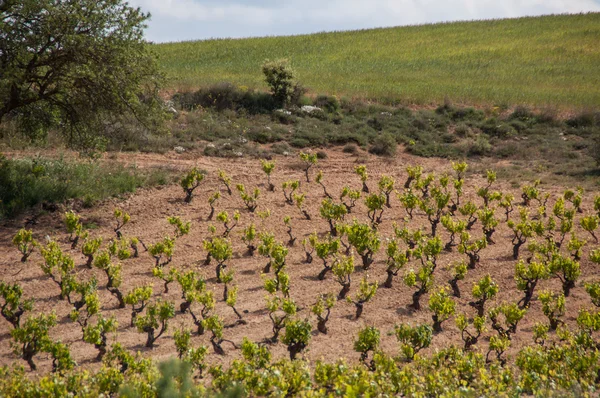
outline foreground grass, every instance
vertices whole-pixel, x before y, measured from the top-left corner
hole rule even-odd
[[[224,81],[259,88],[265,86],[259,69],[264,60],[285,57],[291,59],[300,79],[312,92],[333,94],[417,104],[439,103],[446,97],[456,102],[493,105],[509,104],[550,105],[566,108],[596,107],[600,102],[600,68],[600,13],[578,14],[485,21],[464,22],[284,37],[216,40],[162,44],[155,46],[161,65],[172,79],[171,84],[173,89],[188,89]]]
[[[162,169],[140,170],[134,167],[127,167],[117,164],[107,164],[96,162],[69,161],[61,159],[55,160],[40,158],[31,158],[10,160],[0,155],[0,215],[0,219],[11,217],[16,215],[28,208],[44,202],[55,203],[64,201],[68,199],[82,199],[85,206],[91,206],[97,201],[110,197],[132,192],[141,187],[146,186],[162,185],[170,182],[171,176],[167,171]]]

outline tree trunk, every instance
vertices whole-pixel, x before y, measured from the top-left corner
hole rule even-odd
[[[387,271],[387,276],[386,280],[383,285],[384,288],[392,288],[394,273],[388,270]]]
[[[422,290],[417,290],[419,291],[414,292],[412,296],[413,301],[410,307],[417,311],[421,309],[420,300],[420,298],[423,294],[424,293],[420,291]]]
[[[321,281],[325,279],[326,275],[331,269],[330,267],[325,266],[323,270],[318,274],[318,280],[322,280]]]
[[[356,319],[359,319],[362,314],[364,307],[364,303],[362,302],[357,302],[355,303],[356,309]]]
[[[146,329],[147,335],[147,340],[145,346],[149,348],[153,348],[153,343],[154,345],[155,338],[154,334],[155,330],[154,328],[148,328]]]
[[[435,333],[438,333],[442,332],[441,322],[439,320],[438,316],[435,314],[432,315],[433,325],[433,329]]]
[[[326,335],[328,330],[326,324],[327,323],[327,319],[326,318],[322,318],[318,320],[317,329],[320,332]]]
[[[180,304],[180,312],[183,314],[185,314],[189,309],[191,305],[191,302],[187,301],[185,301]]]
[[[448,281],[452,289],[454,298],[455,297],[460,298],[461,296],[460,290],[458,284],[458,280],[454,278]]]
[[[516,260],[518,259],[520,248],[524,243],[524,241],[519,240],[513,247],[513,259]]]
[[[368,270],[373,262],[372,254],[369,250],[368,252],[362,255],[361,256],[362,261],[364,270]]]
[[[338,300],[342,300],[345,299],[350,290],[350,283],[346,284],[344,284],[339,294],[338,295]]]

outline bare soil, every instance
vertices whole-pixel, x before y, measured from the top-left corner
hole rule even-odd
[[[317,333],[315,316],[311,314],[310,307],[321,293],[338,293],[341,288],[330,275],[322,282],[315,278],[322,268],[318,257],[310,264],[305,264],[301,240],[314,231],[324,235],[329,229],[327,222],[320,217],[318,209],[323,198],[322,188],[314,182],[306,183],[299,160],[295,157],[277,157],[272,180],[276,187],[274,192],[267,192],[265,176],[258,160],[208,158],[192,153],[162,155],[152,154],[112,154],[105,161],[134,163],[140,167],[166,166],[184,171],[196,166],[209,172],[190,204],[183,203],[184,193],[178,185],[143,190],[123,200],[110,199],[91,209],[83,209],[75,202],[70,204],[81,216],[84,223],[98,225],[89,234],[104,238],[104,246],[114,235],[113,210],[118,207],[131,214],[131,222],[122,229],[126,237],[138,236],[148,245],[174,233],[165,218],[175,215],[193,222],[190,234],[177,240],[173,260],[169,266],[184,271],[192,269],[205,276],[218,301],[216,311],[229,324],[233,324],[237,317],[222,299],[222,285],[216,283],[214,265],[203,266],[206,255],[201,242],[209,235],[208,226],[213,223],[221,233],[224,227],[216,221],[205,221],[209,211],[208,196],[218,189],[222,195],[216,211],[241,212],[241,223],[232,231],[234,257],[227,266],[236,270],[234,282],[239,288],[237,307],[248,323],[225,329],[224,337],[238,344],[246,337],[254,341],[261,341],[273,335],[265,304],[265,293],[261,271],[267,260],[259,255],[248,257],[240,235],[243,228],[253,221],[259,231],[272,231],[280,242],[288,241],[283,219],[285,215],[291,216],[297,243],[289,249],[287,269],[291,277],[291,295],[300,307],[299,317],[311,319],[315,330],[307,350],[301,355],[308,360],[324,359],[332,362],[340,357],[356,363],[360,357],[352,348],[359,329],[367,325],[374,325],[382,331],[382,349],[390,355],[398,354],[398,344],[392,333],[394,325],[405,322],[412,324],[431,323],[431,313],[427,308],[428,293],[422,299],[423,309],[416,312],[407,308],[414,290],[402,284],[402,270],[391,289],[381,288],[386,276],[385,238],[393,238],[392,222],[402,223],[406,214],[394,194],[391,201],[392,208],[385,210],[380,230],[382,245],[368,274],[369,280],[380,282],[380,287],[372,302],[366,303],[363,315],[358,321],[354,319],[355,307],[341,300],[333,307],[327,335]],[[57,286],[40,270],[41,257],[38,249],[25,264],[20,262],[20,254],[10,241],[27,217],[23,217],[5,224],[0,230],[0,274],[5,282],[20,282],[26,298],[35,298],[34,313],[56,311],[60,323],[51,331],[51,336],[70,345],[72,355],[79,365],[91,368],[99,367],[94,347],[82,341],[82,334],[78,325],[69,320],[70,305],[59,299]],[[35,237],[42,244],[47,237],[60,241],[62,248],[76,259],[78,277],[85,279],[95,275],[99,282],[103,314],[118,318],[118,332],[110,336],[109,344],[117,341],[130,350],[160,360],[176,355],[172,332],[181,327],[194,328],[190,315],[178,313],[170,323],[168,332],[158,340],[155,349],[144,348],[145,336],[130,325],[131,308],[117,309],[117,300],[104,288],[106,280],[102,271],[87,269],[79,247],[71,251],[63,221],[63,210],[41,215],[33,229]],[[439,159],[426,159],[400,154],[391,160],[362,154],[358,157],[330,149],[327,157],[309,172],[313,178],[318,168],[324,171],[324,184],[332,195],[337,196],[345,184],[360,190],[361,183],[353,168],[361,162],[368,166],[370,190],[375,191],[380,174],[392,175],[396,180],[396,189],[401,190],[407,176],[405,166],[421,164],[427,172],[452,172],[449,162]],[[480,264],[461,281],[462,298],[457,299],[457,313],[476,314],[470,305],[472,285],[487,273],[501,286],[498,296],[487,304],[486,309],[502,302],[517,302],[523,295],[515,287],[511,239],[513,234],[502,221],[494,236],[497,243],[482,251]],[[152,276],[153,258],[142,250],[139,257],[123,261],[123,283],[121,290],[125,293],[137,286],[154,283],[154,297],[173,301],[177,309],[181,300],[180,287],[172,282],[168,295],[163,293],[162,282]],[[599,279],[599,269],[589,259],[589,251],[598,246],[578,225],[579,214],[576,228],[579,236],[588,240],[581,263],[582,275],[567,300],[567,313],[562,320],[574,327],[578,310],[593,307],[582,284]],[[247,211],[236,191],[230,197],[217,179],[217,169],[225,169],[234,182],[261,189],[258,211],[271,210],[271,215],[266,221]],[[514,358],[520,347],[532,343],[532,328],[536,322],[548,322],[535,298],[526,316],[520,324],[508,356]],[[306,208],[313,218],[307,221],[295,206],[285,205],[281,184],[288,180],[301,180],[300,191],[307,194]],[[451,319],[443,323],[443,332],[434,336],[432,347],[427,352],[451,345],[463,346],[459,330]],[[11,352],[10,324],[0,318],[0,364],[24,363]],[[466,258],[455,250],[450,253],[442,252],[435,275],[436,285],[448,285],[449,265]],[[209,364],[227,364],[241,354],[225,342],[226,356],[219,356],[211,352],[207,360]],[[471,176],[466,180],[465,195],[480,206],[482,200],[475,195],[476,188],[484,184],[483,177]],[[366,206],[361,202],[346,219],[367,222]],[[543,288],[561,292],[559,280],[552,278],[539,282],[535,297]],[[36,356],[40,374],[50,371],[51,361],[46,353]],[[429,225],[424,214],[418,212],[410,228],[421,226],[429,232]],[[476,348],[485,354],[489,339],[495,332],[490,327]],[[286,347],[280,343],[271,347],[275,358],[287,357]],[[351,290],[353,296],[365,272],[358,265]],[[209,332],[202,336],[193,335],[193,344],[210,346]],[[583,205],[585,213],[590,213],[594,192],[586,192]],[[521,193],[500,180],[494,187],[504,192],[514,191],[516,198]],[[554,197],[562,193],[563,187],[545,187]],[[476,238],[483,236],[478,222],[470,233]],[[448,239],[448,234],[440,224],[439,233],[445,243]],[[419,266],[413,260],[405,269]],[[496,217],[504,219],[500,208]],[[527,253],[523,247],[521,257]]]

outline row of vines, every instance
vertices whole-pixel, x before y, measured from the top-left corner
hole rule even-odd
[[[425,173],[421,166],[407,167],[402,182],[386,174],[373,182],[365,165],[355,166],[356,189],[349,185],[334,193],[314,154],[300,153],[303,177],[274,185],[275,161],[262,160],[265,183],[249,188],[220,170],[213,176],[194,168],[181,179],[182,201],[190,206],[208,178],[215,178],[220,188],[208,193],[206,221],[210,224],[202,242],[202,264],[187,271],[173,264],[179,240],[190,233],[194,223],[176,215],[166,218],[171,232],[153,243],[127,232],[132,217],[119,207],[113,211],[113,236],[104,239],[83,227],[80,214],[70,211],[64,214],[66,238],[62,243],[47,236],[43,243],[35,239],[34,231],[21,228],[12,240],[26,266],[38,267],[55,286],[58,298],[71,306],[68,322],[80,330],[81,339],[97,352],[95,370],[78,368],[68,345],[50,335],[60,320],[56,313],[35,312],[35,297],[25,297],[21,281],[0,281],[0,313],[10,327],[11,350],[32,372],[38,368],[37,359],[42,353],[52,359],[52,373],[35,378],[17,362],[0,370],[0,396],[95,396],[99,395],[156,396],[171,390],[190,396],[224,391],[237,384],[248,395],[363,395],[394,394],[427,396],[464,394],[491,395],[546,394],[551,390],[594,395],[600,383],[600,293],[598,227],[600,220],[600,195],[587,204],[582,188],[553,195],[543,190],[540,181],[522,187],[520,197],[499,188],[494,171],[489,171],[471,193],[466,188],[467,163],[454,163],[447,174]],[[429,322],[399,322],[387,330],[366,323],[355,336],[338,336],[352,341],[360,362],[308,360],[304,357],[315,335],[330,333],[328,326],[339,305],[353,306],[352,322],[362,319],[376,296],[388,294],[401,284],[412,293],[402,299],[410,314],[428,313]],[[240,291],[233,258],[265,258],[259,270],[265,297],[263,320],[270,325],[270,335],[261,341],[229,338],[229,331],[248,322],[238,300]],[[109,340],[118,331],[119,323],[111,308],[129,309],[128,325],[138,331],[148,350],[170,335],[179,361],[157,367],[152,359]],[[468,286],[467,275],[482,267],[482,256],[493,247],[501,247],[514,264],[511,300],[496,301],[502,286],[492,269]],[[340,290],[321,292],[307,309],[299,306],[294,296],[300,295],[289,272],[292,267],[310,267],[316,285],[327,279],[336,281]],[[123,289],[128,260],[146,258],[155,282]],[[262,202],[265,191],[278,196],[290,214],[282,218],[285,236],[270,231],[272,201]],[[538,320],[531,329],[532,340],[512,348],[523,320],[531,315]],[[237,358],[226,366],[212,364],[211,355],[223,356],[236,351]],[[434,343],[451,328],[460,338],[447,345]],[[280,343],[286,347],[290,358],[275,358],[270,351]],[[586,306],[569,307],[570,297],[581,290]],[[186,318],[194,328],[169,328],[175,317]],[[382,341],[388,337],[396,341],[397,353],[383,352]],[[297,232],[297,220],[314,223],[314,233]],[[221,202],[239,201],[241,208],[230,213],[220,208]],[[315,209],[308,204],[309,189],[321,196]],[[302,253],[302,264],[289,262],[291,251]],[[369,272],[380,266],[386,278],[378,280]],[[206,345],[193,345],[193,336],[203,336]],[[167,299],[170,288],[179,293],[180,300]],[[229,314],[217,310],[218,301],[227,304]],[[532,311],[532,302],[540,303],[541,315]],[[80,269],[92,270],[91,277],[83,278]],[[235,246],[243,243],[244,253],[235,253]],[[457,261],[445,261],[451,253]]]

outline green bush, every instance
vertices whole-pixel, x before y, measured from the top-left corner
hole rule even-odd
[[[369,149],[369,152],[377,155],[384,156],[394,156],[396,153],[397,143],[393,136],[387,133],[385,133],[380,135],[375,138],[372,145]]]
[[[337,112],[340,108],[340,104],[338,100],[335,96],[320,95],[315,98],[313,105],[318,107],[324,110],[329,113],[333,113]]]
[[[83,162],[45,159],[41,158],[10,160],[0,155],[0,218],[13,217],[28,208],[44,202],[61,202],[65,200],[74,198],[83,199],[89,204],[105,198],[135,191],[137,188],[148,185],[161,185],[167,183],[170,178],[164,170],[155,169],[150,171],[141,171],[134,167],[126,167],[116,164],[105,164],[98,162]]]

